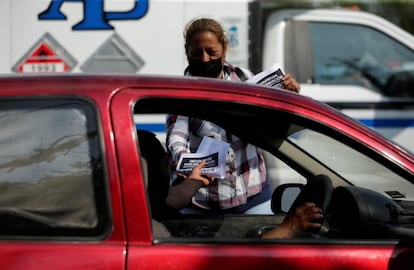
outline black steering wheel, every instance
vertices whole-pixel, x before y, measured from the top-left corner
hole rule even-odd
[[[318,207],[322,209],[322,213],[324,217],[327,211],[332,195],[333,187],[331,179],[327,176],[322,174],[311,178],[305,186],[301,190],[289,209],[287,214],[291,214],[297,207],[307,202],[313,202]],[[324,218],[316,221],[322,224],[321,228],[311,229],[297,233],[297,237],[303,237],[308,238],[319,237],[319,234],[323,234],[329,230],[329,225],[327,225]],[[246,237],[259,238],[265,233],[275,228],[275,226],[266,225],[262,225],[248,230]],[[273,192],[272,199],[272,209],[274,213],[279,213],[281,210],[280,200],[281,192],[283,192],[283,188],[279,190],[277,189]]]
[[[307,202],[313,202],[318,207],[322,210],[323,218],[320,220],[314,220],[323,225],[319,228],[312,228],[305,231],[316,234],[328,230],[327,225],[325,222],[325,217],[331,198],[333,187],[331,179],[326,175],[320,174],[310,179],[306,185],[303,188],[292,204],[288,212],[288,215],[292,213],[299,206]]]

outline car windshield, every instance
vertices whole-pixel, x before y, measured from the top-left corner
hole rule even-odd
[[[343,178],[347,180],[350,184],[370,189],[390,196],[394,198],[403,198],[406,200],[414,200],[414,188],[413,184],[409,182],[383,165],[377,162],[370,157],[360,152],[337,140],[320,133],[314,131],[310,129],[304,129],[289,136],[288,140],[299,147],[334,171]]]
[[[315,82],[322,84],[354,84],[364,86],[390,96],[413,96],[413,92],[406,87],[410,86],[412,88],[414,81],[414,52],[397,41],[373,29],[359,25],[348,25],[333,23],[323,23],[315,22],[310,24],[310,28],[312,40],[313,55],[315,60]],[[334,51],[330,48],[336,48]]]

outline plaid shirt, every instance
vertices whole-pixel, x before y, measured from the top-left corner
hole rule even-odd
[[[230,134],[220,127],[210,122],[189,117],[173,115],[169,115],[167,119],[167,146],[171,161],[175,164],[182,153],[195,152],[203,136],[208,136],[231,144],[228,156],[226,160],[226,177],[223,179],[217,179],[209,186],[200,188],[198,192],[193,196],[193,204],[204,209],[227,209],[246,204],[248,198],[261,192],[265,186],[266,180],[266,170],[263,157],[260,150],[256,147],[250,144],[244,142],[234,135]],[[236,74],[225,72],[225,79],[233,80],[238,78]]]

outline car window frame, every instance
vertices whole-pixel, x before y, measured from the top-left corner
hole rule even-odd
[[[382,162],[390,163],[389,157],[380,152],[376,151],[354,138],[347,135],[342,134],[340,130],[335,127],[330,126],[328,127],[323,126],[311,117],[290,112],[284,111],[292,114],[292,117],[301,119],[300,122],[306,123],[315,129],[322,132],[341,139],[344,140],[362,151],[367,151],[369,155]],[[246,108],[252,107],[250,103],[246,102],[242,104],[235,105],[230,102],[216,101],[211,100],[203,101],[200,97],[148,97],[148,96],[135,101],[138,103],[144,99],[158,99],[174,103],[178,102],[177,109],[173,112],[179,114],[187,114],[183,112],[189,111],[189,109],[185,107],[196,100],[196,105],[193,104],[194,108],[203,108],[207,105],[211,106],[215,106],[215,104],[227,104],[230,108],[225,109],[224,111],[231,111],[231,106],[245,106],[245,110],[241,111],[250,111]],[[198,240],[192,239],[178,239],[180,240],[175,239],[155,239],[155,243],[172,243],[176,241],[188,243],[201,243],[214,243],[218,241],[213,239],[195,238]],[[398,171],[399,173],[407,171],[403,168],[398,166],[392,166],[394,170]],[[150,112],[152,111],[151,107],[155,107],[157,106],[151,105],[144,108],[144,112]],[[282,109],[277,109],[268,107],[270,108],[263,108],[263,110],[269,109],[274,110],[285,111]],[[203,115],[208,115],[207,111],[195,116],[200,117]],[[223,240],[217,240],[220,242],[229,240],[231,243],[235,240],[225,239]],[[163,102],[158,107],[162,107],[164,111],[166,108],[162,106]],[[304,174],[309,176],[309,172]],[[345,182],[341,178],[342,183]],[[132,116],[130,121],[133,121]],[[167,104],[164,105],[168,108]],[[243,238],[242,242],[245,242]],[[203,104],[203,102],[207,103]]]

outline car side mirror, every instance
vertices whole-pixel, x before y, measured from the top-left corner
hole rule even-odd
[[[384,87],[383,87],[386,95],[388,96],[397,97],[413,97],[412,90],[414,86],[414,71],[405,71],[394,74],[387,81]]]
[[[272,210],[274,214],[279,214],[284,213],[286,214],[289,210],[296,198],[302,190],[304,186],[303,184],[297,183],[291,183],[287,184],[284,184],[280,185],[273,191],[271,205]]]

